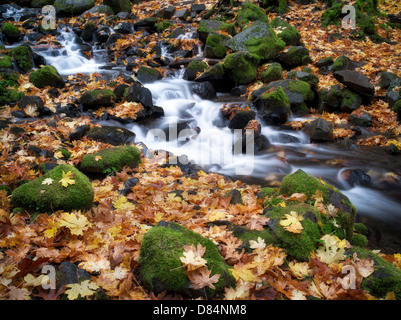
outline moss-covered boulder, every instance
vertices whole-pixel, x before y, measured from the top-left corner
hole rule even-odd
[[[10,56],[8,55],[2,55],[4,54],[0,55],[0,68],[11,68],[12,66],[12,60]]]
[[[285,46],[285,42],[278,38],[272,28],[268,23],[260,21],[256,21],[246,28],[243,31],[232,38],[227,42],[227,46],[234,51],[247,51],[251,53],[255,54],[259,56],[261,60],[268,60],[274,58],[277,54],[283,50]]]
[[[92,205],[94,196],[94,192],[91,184],[88,178],[81,172],[74,167],[69,165],[59,165],[42,176],[32,181],[26,183],[15,189],[11,196],[11,202],[14,206],[23,208],[30,212],[46,212],[50,213],[59,210],[71,211],[72,210],[88,210]],[[64,186],[61,181],[68,174],[70,178],[70,183]]]
[[[266,216],[270,218],[269,225],[274,236],[274,244],[285,250],[290,257],[299,261],[308,261],[311,252],[315,251],[321,237],[322,233],[318,223],[321,221],[321,216],[319,211],[314,206],[303,203],[296,203],[285,206],[286,207],[277,206],[271,210],[267,211]],[[290,216],[295,216],[295,215],[302,218],[299,218],[302,229],[297,233],[289,231],[279,222],[286,220]]]
[[[250,93],[249,99],[254,101],[255,100],[266,92],[273,89],[277,89],[278,87],[282,87],[288,98],[290,102],[291,107],[291,111],[295,114],[303,114],[309,111],[308,107],[314,100],[315,96],[310,84],[301,80],[291,79],[286,79],[282,80],[274,81]]]
[[[17,27],[12,24],[8,22],[2,23],[1,30],[4,36],[9,43],[14,43],[19,41],[21,37],[21,33]]]
[[[116,98],[116,97],[112,90],[108,89],[95,89],[93,90],[87,91],[80,97],[79,101],[85,109],[96,109],[102,107],[106,107],[111,106]]]
[[[130,13],[131,11],[131,2],[128,0],[104,0],[103,3],[105,5],[109,6],[113,10],[114,14],[116,14],[120,12],[126,12]]]
[[[242,3],[241,8],[238,12],[236,17],[236,21],[235,23],[241,28],[245,27],[248,24],[255,21],[269,22],[268,18],[266,14],[261,8],[261,7],[254,4],[248,1],[244,1],[246,2]]]
[[[195,81],[198,82],[210,82],[216,90],[217,91],[228,91],[232,89],[235,85],[235,84],[230,78],[226,76],[225,71],[225,69],[223,65],[223,62],[220,62],[209,68],[204,71],[203,73],[196,77]]]
[[[213,32],[208,34],[206,41],[205,52],[205,56],[208,58],[213,58],[220,59],[225,57],[227,49],[226,44],[226,43],[230,38],[228,36]]]
[[[116,126],[104,126],[100,127],[96,126],[86,132],[88,138],[92,139],[96,141],[106,143],[111,145],[116,146],[127,144],[128,145],[134,142],[136,136],[135,133],[125,128],[120,127]]]
[[[282,87],[279,87],[266,92],[257,98],[253,103],[253,104],[266,122],[271,125],[278,125],[287,122],[291,114],[290,102],[287,95]]]
[[[191,61],[188,65],[184,73],[183,78],[183,79],[191,81],[195,80],[196,77],[198,73],[201,73],[206,70],[208,66],[205,62],[201,61]]]
[[[34,64],[33,60],[31,56],[29,48],[26,46],[22,45],[16,47],[11,50],[11,56],[13,57],[17,64],[18,68],[24,72],[28,72],[29,71],[33,68]]]
[[[234,24],[221,21],[217,20],[203,20],[199,23],[198,27],[197,32],[198,30],[199,39],[203,42],[205,42],[209,33],[220,31],[224,31],[233,36],[237,34],[237,32]]]
[[[104,149],[96,153],[84,155],[79,167],[81,171],[91,173],[110,173],[122,170],[124,166],[132,166],[136,165],[141,162],[141,154],[139,149],[133,146],[125,146]]]
[[[288,8],[288,5],[287,0],[260,0],[259,3],[261,7],[266,9],[267,12],[276,12],[282,14],[286,12]]]
[[[154,82],[163,78],[162,74],[157,70],[149,67],[141,66],[137,71],[136,76],[139,81],[144,84],[145,83],[150,83]]]
[[[311,87],[312,88],[316,88],[319,82],[319,77],[311,73],[302,71],[289,71],[287,77],[289,79],[295,79],[303,81],[308,83]]]
[[[80,14],[90,9],[95,6],[95,1],[93,0],[56,0],[53,5],[55,8],[58,15],[67,16],[79,15]]]
[[[380,299],[384,299],[388,293],[394,293],[396,300],[401,300],[401,270],[391,263],[385,260],[377,254],[369,250],[358,247],[353,247],[350,251],[350,257],[356,252],[358,259],[366,259],[374,261],[374,272],[368,277],[363,279],[362,283],[361,288],[367,291],[372,295]]]
[[[270,24],[273,28],[278,38],[279,38],[284,41],[287,45],[295,46],[299,45],[301,39],[301,35],[297,28],[296,28],[286,21],[281,19],[281,18],[276,17],[278,18],[273,19]]]
[[[37,70],[32,72],[29,76],[29,81],[33,84],[38,88],[43,88],[47,86],[49,86],[59,88],[63,88],[65,84],[64,80],[63,79],[56,68],[50,65],[45,65],[47,66],[42,67]]]
[[[18,89],[19,85],[18,80],[20,76],[17,72],[15,72],[10,69],[4,69],[4,72],[0,72],[0,105],[8,104],[17,102],[19,100],[24,96],[24,92],[19,92]]]
[[[330,204],[337,209],[337,221],[344,233],[344,235],[347,239],[351,240],[353,236],[353,227],[356,214],[356,208],[345,195],[341,193],[338,189],[322,180],[312,176],[299,169],[292,174],[285,176],[282,181],[279,191],[280,194],[284,194],[290,196],[295,193],[304,193],[307,197],[306,203],[313,204],[316,202],[317,197],[321,194],[322,202],[326,207]]]
[[[161,221],[144,235],[141,246],[139,258],[140,274],[143,283],[145,287],[157,293],[165,290],[184,294],[191,297],[204,296],[210,297],[223,291],[225,287],[234,286],[236,282],[230,271],[230,267],[226,264],[217,247],[212,241],[202,236],[175,223]],[[195,247],[199,244],[206,248],[203,258],[207,261],[206,266],[211,272],[210,276],[220,275],[218,282],[214,284],[215,289],[208,287],[196,290],[191,287],[191,283],[180,260],[183,255],[185,245],[194,245]]]
[[[312,60],[310,56],[309,55],[309,50],[303,46],[292,46],[285,52],[283,52],[279,54],[276,58],[277,62],[278,62],[286,69],[291,69],[297,67],[297,66],[306,65],[312,62]]]
[[[264,83],[268,83],[279,80],[283,79],[283,70],[280,64],[278,63],[272,63],[270,64],[265,64],[262,66],[261,79]]]
[[[244,85],[248,84],[252,82],[256,79],[257,75],[257,67],[260,60],[258,56],[250,53],[246,51],[241,51],[233,53],[226,56],[224,60],[223,67],[225,71],[225,75],[232,80],[235,84],[240,85]]]

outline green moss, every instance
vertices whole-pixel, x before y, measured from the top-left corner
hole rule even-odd
[[[399,101],[396,101],[393,107],[393,111],[397,113],[399,119],[401,119],[401,100],[397,100]]]
[[[10,35],[18,37],[20,34],[20,32],[18,28],[12,24],[8,22],[4,22],[1,28],[3,33],[7,35]]]
[[[38,88],[43,88],[47,86],[57,87],[62,88],[60,87],[64,87],[64,81],[58,72],[56,68],[50,65],[47,65],[31,73],[29,77],[30,82],[31,82]]]
[[[163,20],[159,22],[155,24],[155,25],[157,32],[161,33],[162,32],[169,28],[170,27],[174,25],[169,21],[171,20]]]
[[[220,59],[225,57],[227,49],[225,45],[225,43],[229,38],[229,37],[216,33],[209,33],[209,34],[206,40],[205,53],[207,58],[215,58]]]
[[[92,206],[94,194],[92,186],[88,178],[81,172],[75,168],[69,165],[60,165],[38,178],[22,185],[14,190],[11,197],[11,203],[16,207],[21,207],[31,212],[39,211],[40,212],[53,212],[59,210],[63,210],[67,211],[74,210],[87,210]],[[63,177],[63,172],[66,173],[70,171],[73,173],[73,180],[76,182],[65,187],[59,182]],[[45,179],[50,179],[51,184],[44,183]]]
[[[290,204],[285,207],[278,206],[266,214],[274,224],[273,234],[274,234],[276,244],[287,252],[290,257],[299,261],[308,261],[311,253],[316,250],[318,242],[322,234],[319,226],[316,222],[321,220],[321,216],[318,210],[314,206],[300,203],[293,203],[295,204]],[[286,214],[290,214],[291,212],[295,212],[299,215],[303,215],[303,219],[301,222],[303,228],[300,233],[295,233],[287,231],[279,222],[284,219]]]
[[[238,11],[236,19],[236,24],[240,27],[242,28],[252,21],[258,21],[269,22],[267,16],[263,10],[258,6],[248,1],[247,1],[242,4],[242,8]]]
[[[270,82],[283,79],[283,69],[279,63],[273,63],[271,64],[267,64],[263,66],[262,65],[261,80],[265,83],[270,83]]]
[[[234,236],[242,240],[243,242],[243,246],[246,250],[247,252],[251,252],[249,241],[252,240],[257,241],[258,237],[264,240],[267,245],[269,244],[273,244],[273,246],[276,242],[276,238],[271,231],[267,229],[263,230],[251,230],[246,228],[242,226],[234,226],[231,230]]]
[[[106,173],[111,170],[118,171],[122,170],[124,166],[129,166],[141,163],[141,154],[138,148],[128,145],[118,147],[105,149],[93,154],[89,154],[84,156],[80,165],[80,169],[85,172],[102,173]]]
[[[362,289],[367,290],[369,293],[378,298],[385,298],[388,292],[393,292],[397,300],[401,300],[401,270],[391,263],[385,260],[381,257],[371,251],[358,247],[354,247],[351,251],[351,255],[355,252],[357,253],[357,257],[361,259],[368,259],[374,261],[374,272],[368,277],[362,280]]]
[[[24,93],[18,91],[19,83],[18,84],[19,75],[18,73],[11,71],[13,72],[4,72],[0,74],[0,104],[6,104],[16,102],[21,99],[24,95]]]
[[[226,75],[238,85],[244,84],[248,84],[255,80],[257,76],[257,66],[259,62],[259,58],[257,55],[251,54],[247,52],[240,51],[227,55],[224,61],[223,65]]]
[[[291,45],[295,46],[299,44],[301,37],[301,35],[297,29],[286,21],[283,20],[279,18],[276,18],[272,20],[270,24],[274,29],[276,33],[277,37],[284,41],[287,45]]]
[[[301,80],[296,80],[298,81],[290,81],[288,86],[288,90],[302,95],[304,100],[308,101],[313,100],[314,96],[314,94],[309,83],[306,82]]]
[[[262,95],[262,99],[270,101],[269,102],[269,106],[270,104],[273,109],[277,106],[287,105],[289,109],[290,105],[290,102],[288,97],[283,88],[281,86],[276,89],[272,91],[267,92]]]
[[[333,65],[332,66],[332,70],[334,71],[338,71],[347,69],[348,66],[351,61],[347,56],[339,56],[335,61]]]
[[[340,227],[335,229],[337,235],[343,238],[351,239],[353,235],[353,226],[356,213],[356,209],[346,196],[345,196],[336,188],[321,180],[307,174],[301,170],[297,170],[295,173],[285,176],[282,181],[279,191],[280,194],[284,194],[289,196],[294,193],[304,193],[307,197],[307,203],[314,204],[316,200],[317,191],[320,191],[323,199],[323,202],[326,206],[331,204],[338,209],[336,220]]]
[[[0,68],[11,68],[12,66],[12,62],[10,56],[6,55],[1,55],[0,58]]]
[[[30,54],[28,47],[22,45],[16,47],[11,50],[11,54],[17,63],[18,67],[25,72],[26,72],[30,71],[33,67],[33,60]]]
[[[193,295],[199,295],[206,292],[208,298],[216,292],[221,292],[227,286],[234,286],[235,280],[231,274],[229,266],[225,263],[224,259],[220,254],[216,245],[210,240],[202,236],[175,223],[159,222],[156,226],[150,229],[144,236],[142,242],[138,261],[140,266],[140,274],[144,285],[151,290],[157,292],[164,290],[171,290],[175,292]],[[211,271],[211,275],[220,274],[219,281],[215,284],[215,291],[208,287],[196,293],[193,289],[189,289],[190,283],[180,260],[183,255],[184,245],[196,245],[200,244],[207,249],[203,257],[207,262],[206,266]]]

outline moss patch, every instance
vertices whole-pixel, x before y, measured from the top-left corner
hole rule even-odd
[[[38,88],[43,88],[47,86],[50,86],[60,88],[64,87],[64,81],[58,72],[56,68],[50,65],[47,65],[31,73],[29,77],[30,82],[31,82]]]
[[[195,296],[204,295],[205,291],[208,298],[216,293],[223,291],[225,287],[235,285],[235,280],[231,274],[229,266],[225,263],[224,259],[220,254],[216,245],[210,240],[202,236],[175,223],[159,222],[156,226],[149,230],[145,235],[142,242],[138,261],[140,265],[140,274],[143,282],[146,287],[156,292],[160,292],[164,290],[173,291],[191,296]],[[203,257],[207,262],[206,266],[211,271],[211,275],[220,274],[219,281],[215,284],[215,291],[208,287],[204,290],[195,290],[190,288],[190,283],[179,257],[183,257],[184,245],[196,245],[200,244],[207,249]]]
[[[85,155],[80,165],[80,169],[84,172],[99,173],[110,173],[113,171],[118,171],[122,170],[124,166],[129,166],[141,163],[141,155],[139,149],[133,146],[122,146],[120,147],[104,149],[96,153],[92,154]]]
[[[11,203],[16,207],[21,207],[31,212],[53,212],[59,210],[63,210],[67,211],[74,210],[88,210],[92,205],[94,194],[93,188],[87,177],[81,172],[74,167],[67,165],[60,165],[38,178],[22,185],[14,190],[11,197]],[[72,179],[76,182],[65,187],[59,182],[63,177],[63,172],[66,173],[71,171],[73,175]],[[51,179],[46,181],[51,183],[44,183],[45,179]]]
[[[234,82],[240,85],[244,84],[248,84],[255,80],[257,76],[257,66],[259,62],[259,59],[257,55],[250,54],[250,53],[241,51],[227,55],[224,61],[223,66],[225,70],[225,74]]]

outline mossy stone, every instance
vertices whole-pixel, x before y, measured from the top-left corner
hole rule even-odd
[[[278,38],[272,28],[268,23],[260,21],[256,21],[246,28],[243,31],[232,38],[227,42],[227,46],[234,51],[248,51],[259,56],[261,60],[268,60],[274,58],[277,54],[283,50],[285,46],[285,42]]]
[[[96,153],[84,155],[82,161],[80,165],[80,169],[84,172],[93,173],[110,173],[114,171],[121,171],[124,166],[132,166],[141,163],[141,154],[139,149],[133,146],[126,145],[113,148],[104,149]]]
[[[58,15],[67,15],[69,16],[78,15],[90,9],[95,6],[95,1],[93,0],[56,0],[53,5],[54,6],[56,10]]]
[[[353,226],[356,215],[356,208],[345,195],[342,194],[338,189],[322,180],[307,174],[302,170],[300,169],[295,172],[283,178],[281,184],[279,191],[280,194],[284,194],[289,196],[295,193],[304,193],[307,197],[307,203],[314,204],[317,190],[321,192],[323,200],[323,204],[327,205],[331,204],[338,209],[338,215],[337,219],[341,227],[344,231],[345,237],[350,240],[353,235]]]
[[[11,203],[16,207],[21,207],[30,212],[46,212],[50,213],[59,210],[71,211],[72,210],[88,210],[92,205],[94,196],[94,192],[91,184],[88,178],[81,172],[74,167],[69,165],[60,165],[35,180],[25,183],[14,190],[11,196]],[[63,173],[72,172],[74,183],[65,187],[59,182],[63,177]],[[50,184],[45,183],[45,179],[52,179]]]
[[[236,29],[234,24],[221,21],[217,20],[203,20],[199,23],[197,31],[199,35],[199,39],[203,42],[205,42],[209,33],[214,32],[221,31],[225,31],[232,36],[236,35],[237,33]]]
[[[332,70],[335,71],[346,70],[349,66],[351,62],[351,59],[346,56],[342,55],[344,56],[339,56],[334,62],[332,66]]]
[[[6,23],[3,23],[1,28],[2,32],[7,40],[8,41],[11,43],[18,42],[21,37],[21,33],[17,27],[12,24],[8,22],[4,22]]]
[[[206,41],[205,52],[205,56],[208,58],[213,58],[220,59],[225,57],[227,49],[225,43],[226,45],[227,40],[231,38],[227,36],[212,32],[208,34]]]
[[[289,117],[291,114],[291,107],[290,102],[287,95],[282,87],[278,87],[261,95],[259,98],[254,101],[254,105],[267,123],[273,125],[282,124],[288,121]]]
[[[22,45],[16,47],[11,50],[11,54],[17,63],[18,66],[22,71],[27,72],[31,70],[33,68],[34,64],[33,60],[30,54],[29,48],[26,46]]]
[[[231,267],[226,264],[217,247],[212,241],[178,224],[161,221],[144,235],[141,245],[139,257],[140,275],[143,283],[145,287],[157,293],[165,290],[179,293],[194,297],[205,295],[209,298],[217,293],[221,293],[225,287],[234,286],[236,282],[230,271]],[[211,276],[218,274],[220,275],[218,282],[214,284],[215,290],[208,287],[204,289],[195,290],[190,287],[190,281],[186,274],[179,257],[183,257],[184,245],[191,245],[197,246],[199,244],[206,248],[203,258],[207,261],[206,266],[211,272]]]
[[[200,73],[207,69],[208,65],[205,62],[201,61],[191,61],[188,65],[185,71],[183,78],[186,80],[192,81],[195,80],[196,76],[198,72]]]
[[[236,18],[236,25],[237,25],[241,28],[242,28],[248,24],[248,23],[256,21],[269,22],[266,13],[258,6],[248,1],[247,1],[243,3],[242,2],[241,8],[238,12]]]
[[[112,90],[108,89],[93,89],[95,90],[86,91],[81,97],[79,101],[83,106],[85,108],[89,108],[94,109],[102,107],[107,107],[113,104],[113,103],[116,98],[116,97]]]
[[[384,299],[388,293],[393,292],[397,301],[401,299],[401,270],[391,263],[383,259],[383,258],[369,250],[359,247],[353,247],[350,251],[350,257],[356,252],[358,259],[368,259],[374,261],[374,272],[368,277],[363,279],[362,283],[361,288],[368,291],[372,295],[380,299]]]
[[[283,70],[280,64],[278,63],[272,63],[270,64],[266,64],[262,66],[261,79],[264,83],[270,83],[270,82],[283,79]]]
[[[284,41],[287,45],[296,46],[300,43],[301,37],[301,35],[297,28],[296,28],[286,21],[281,19],[281,18],[276,17],[278,18],[273,19],[270,24],[273,28],[275,30],[277,37]]]
[[[301,203],[293,203],[295,204],[290,204],[284,207],[278,206],[266,214],[266,216],[270,218],[270,223],[269,225],[272,229],[275,239],[275,244],[284,249],[290,257],[299,261],[308,261],[311,252],[315,251],[319,242],[318,241],[321,237],[322,233],[317,222],[321,220],[321,216],[318,210],[312,205]],[[286,214],[291,214],[291,212],[295,212],[303,217],[301,224],[303,228],[300,233],[294,233],[286,230],[279,222],[284,219]]]
[[[109,6],[113,10],[114,14],[116,14],[120,12],[126,12],[130,13],[132,4],[131,4],[130,0],[104,0],[103,3],[105,5]]]
[[[12,61],[10,56],[6,55],[1,55],[0,58],[0,68],[11,68],[12,66]]]
[[[34,84],[37,88],[43,88],[47,86],[49,86],[59,88],[63,88],[65,84],[64,80],[63,79],[56,68],[50,65],[47,65],[35,71],[31,72],[30,76],[29,77],[30,82]]]
[[[251,53],[243,51],[228,54],[225,59],[223,65],[225,73],[232,81],[238,85],[244,85],[248,84],[252,82],[256,79],[257,75],[257,66],[259,62],[259,58],[256,54],[249,54]]]

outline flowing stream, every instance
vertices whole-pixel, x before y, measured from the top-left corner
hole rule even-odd
[[[282,177],[299,169],[326,180],[337,187],[347,196],[357,208],[362,221],[379,233],[379,240],[388,237],[386,245],[391,248],[401,248],[401,239],[397,236],[401,230],[401,187],[399,181],[393,184],[385,183],[394,172],[399,172],[401,165],[400,157],[389,156],[385,157],[360,150],[349,150],[338,144],[311,144],[308,138],[301,132],[280,130],[274,127],[263,126],[262,134],[267,137],[271,145],[266,152],[255,154],[233,154],[233,146],[240,136],[228,128],[222,117],[220,109],[224,101],[231,101],[241,103],[238,98],[220,95],[213,101],[202,99],[192,91],[192,83],[182,79],[183,70],[176,72],[175,76],[145,85],[152,93],[154,105],[164,108],[165,116],[145,125],[136,123],[123,125],[112,121],[105,121],[103,125],[116,125],[123,126],[136,133],[136,142],[141,141],[151,149],[169,151],[177,155],[185,155],[194,163],[206,166],[209,170],[224,174],[247,182],[268,185],[275,181],[280,181]],[[48,64],[54,65],[63,76],[79,73],[105,72],[102,68],[107,62],[107,53],[105,49],[94,48],[91,60],[84,56],[73,32],[67,29],[61,29],[57,38],[62,47],[56,48],[33,49],[43,56]],[[359,169],[368,174],[371,180],[367,186],[349,183],[344,177],[344,172]],[[171,58],[168,51],[162,49],[162,54],[167,58]],[[177,132],[172,132],[170,128],[178,127]],[[307,120],[302,117],[296,120]],[[113,70],[118,75],[119,70]]]

